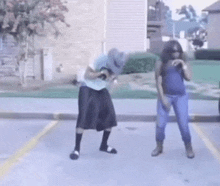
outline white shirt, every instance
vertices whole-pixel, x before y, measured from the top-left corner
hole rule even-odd
[[[85,79],[84,77],[85,73],[85,69],[83,69],[78,75],[78,81],[82,82],[82,84],[84,84],[90,88],[94,89],[95,90],[100,90],[106,88],[109,84],[109,82],[101,79],[100,78],[94,79]],[[99,56],[94,62],[89,64],[89,68],[90,66],[94,71],[98,72],[102,70],[101,69],[102,67],[106,67],[107,59],[108,61],[108,56],[103,54]]]

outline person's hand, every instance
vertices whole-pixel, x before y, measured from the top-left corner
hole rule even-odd
[[[111,75],[110,75],[108,79],[110,82],[117,83],[117,76],[113,74]]]
[[[181,65],[182,69],[185,70],[187,69],[187,65],[186,64],[183,60],[179,59],[175,59],[174,61],[173,59],[172,65],[175,66]]]
[[[184,65],[184,61],[180,59],[176,59],[172,61],[172,65],[175,66],[182,65],[183,66]]]
[[[171,105],[166,97],[164,97],[162,101],[163,106],[164,106],[167,111],[170,111],[171,107]]]
[[[110,74],[107,69],[103,69],[100,73],[101,74],[97,77],[100,78],[103,80],[107,80],[110,76]]]

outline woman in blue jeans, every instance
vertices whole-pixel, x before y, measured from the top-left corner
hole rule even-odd
[[[155,76],[157,89],[158,93],[157,110],[156,133],[156,140],[157,146],[153,151],[151,155],[153,156],[157,156],[162,153],[163,149],[163,142],[165,138],[165,129],[167,122],[168,116],[172,105],[176,116],[182,139],[185,145],[186,150],[186,154],[188,158],[194,158],[194,154],[191,143],[191,138],[188,123],[188,97],[184,83],[184,80],[190,81],[192,75],[191,74],[189,63],[185,61],[182,48],[178,41],[174,40],[170,40],[165,44],[162,52],[160,61],[156,62],[155,69]]]

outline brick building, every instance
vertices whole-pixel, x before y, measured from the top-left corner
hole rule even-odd
[[[147,0],[76,0],[67,0],[67,5],[69,12],[65,14],[67,23],[70,24],[70,28],[60,23],[59,27],[62,34],[56,39],[53,37],[52,30],[48,27],[47,29],[48,37],[35,37],[31,45],[34,45],[37,52],[37,55],[30,57],[26,65],[26,76],[32,77],[36,79],[42,79],[49,80],[55,78],[59,78],[71,74],[76,74],[79,68],[86,67],[99,53],[106,52],[113,47],[130,52],[141,51],[146,51],[147,43],[147,33],[146,29],[147,21]],[[0,57],[4,56],[7,65],[13,67],[12,69],[16,68],[16,62],[15,57],[17,50],[15,42],[11,36],[7,36],[8,39],[2,40],[1,44]],[[15,71],[12,75],[18,75]],[[0,65],[0,73],[1,71],[1,63]]]
[[[50,35],[46,38],[40,38],[35,41],[35,45],[39,48],[49,48],[52,53],[52,68],[53,78],[58,78],[70,74],[76,74],[77,70],[88,65],[90,61],[94,59],[99,54],[102,52],[107,52],[110,48],[115,47],[121,50],[125,50],[130,52],[141,51],[146,51],[147,43],[147,33],[146,29],[147,19],[147,0],[102,0],[104,1],[96,0],[68,0],[68,4],[69,12],[65,14],[66,16],[66,20],[72,27],[65,27],[64,25],[60,25],[62,35],[58,39],[54,39],[52,35]],[[36,63],[35,70],[39,72],[39,63]],[[56,71],[61,65],[62,67],[61,72]],[[48,62],[44,60],[44,64]],[[39,59],[35,59],[36,62]]]

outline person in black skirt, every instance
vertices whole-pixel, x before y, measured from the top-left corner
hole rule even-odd
[[[70,159],[74,160],[78,159],[80,154],[80,147],[83,131],[87,129],[95,129],[98,131],[103,131],[103,135],[101,144],[99,150],[105,152],[113,154],[117,153],[116,149],[108,145],[107,142],[111,132],[111,129],[117,125],[116,116],[112,100],[107,88],[116,78],[122,71],[124,66],[128,59],[128,54],[121,52],[115,48],[114,48],[109,51],[107,55],[102,54],[91,64],[87,68],[83,76],[83,80],[81,80],[81,84],[79,92],[78,101],[79,112],[77,120],[76,129],[75,143],[75,147],[73,151],[70,155]]]

